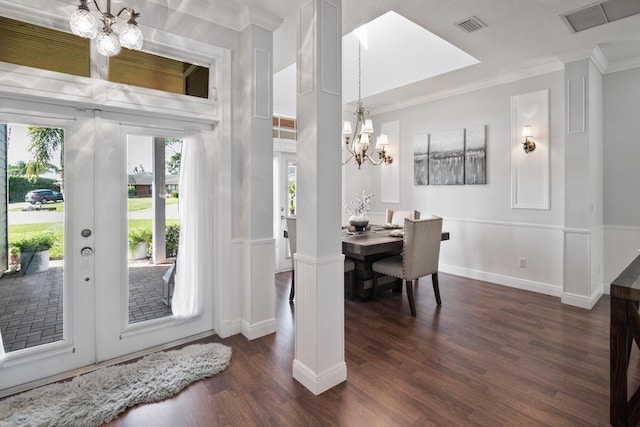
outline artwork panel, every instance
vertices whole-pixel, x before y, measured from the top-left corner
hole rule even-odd
[[[429,141],[429,136],[417,138],[414,144],[414,185],[427,185],[428,183],[429,157],[428,159]]]
[[[464,129],[456,129],[454,130],[431,133],[429,141],[429,184],[436,185],[460,185],[464,184]]]
[[[465,136],[465,183],[471,185],[486,184],[486,134],[484,125],[471,127],[466,129]]]

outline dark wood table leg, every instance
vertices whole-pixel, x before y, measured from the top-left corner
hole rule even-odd
[[[610,423],[615,427],[627,425],[628,418],[627,391],[627,370],[629,355],[629,345],[628,341],[629,337],[629,333],[627,325],[627,311],[628,301],[623,299],[611,296],[610,350]]]

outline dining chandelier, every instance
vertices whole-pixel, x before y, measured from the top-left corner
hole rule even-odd
[[[352,130],[350,121],[344,121],[342,133],[344,137],[343,143],[350,155],[342,164],[347,164],[352,158],[354,158],[359,170],[366,159],[374,165],[389,164],[393,163],[393,157],[387,153],[388,147],[388,136],[383,132],[377,137],[375,149],[378,149],[378,161],[374,160],[367,152],[371,146],[371,135],[374,134],[372,120],[364,118],[370,113],[362,106],[361,95],[361,44],[359,40],[358,45],[358,100],[356,109],[354,114],[356,118],[355,128]]]
[[[100,19],[104,25],[99,31],[99,22],[89,9],[88,4],[90,0],[81,0],[77,10],[70,16],[70,27],[73,33],[84,38],[96,39],[96,46],[99,53],[106,56],[115,56],[120,52],[121,46],[129,49],[140,50],[143,43],[143,36],[141,30],[138,28],[136,20],[140,14],[130,8],[124,7],[114,16],[111,12],[111,0],[106,0],[106,13],[101,10],[96,0],[91,0],[100,14]],[[122,25],[116,21],[124,11],[129,17],[128,21]]]

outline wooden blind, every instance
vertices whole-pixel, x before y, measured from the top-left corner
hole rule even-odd
[[[65,32],[10,19],[0,16],[0,61],[10,63],[59,72],[86,77],[90,77],[90,40]],[[208,98],[209,68],[202,67],[140,51],[135,51],[123,48],[118,56],[109,58],[109,81],[170,92]]]
[[[42,69],[86,77],[90,76],[89,40],[65,32],[18,21],[4,17],[0,17],[0,61],[10,63]]]
[[[207,98],[208,92],[208,68],[194,66],[183,62],[140,51],[136,51],[123,48],[119,55],[109,58],[109,81],[169,92],[196,96]]]

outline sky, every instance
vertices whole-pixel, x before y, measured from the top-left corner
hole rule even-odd
[[[9,124],[8,126],[10,134],[8,148],[8,165],[14,165],[21,160],[27,162],[31,156],[27,151],[27,147],[30,140],[27,134],[27,125]],[[60,151],[57,151],[51,162],[60,168]]]

